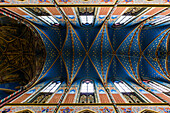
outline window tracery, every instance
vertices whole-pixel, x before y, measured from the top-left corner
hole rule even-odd
[[[47,24],[52,26],[53,25],[59,25],[58,19],[57,21],[54,16],[53,16],[49,13],[43,8],[34,7],[30,7],[28,8],[21,8],[24,10],[34,16],[35,16],[40,20],[46,23]]]
[[[49,83],[46,87],[42,89],[38,95],[34,97],[29,101],[27,102],[30,103],[44,103],[48,101],[48,100],[57,89],[60,85],[62,83],[58,81],[59,82],[55,82],[53,81]]]
[[[95,16],[95,12],[96,8],[92,7],[80,7],[76,10],[78,10],[78,13],[80,21],[80,25],[84,25],[82,26],[87,25],[93,25],[94,23]]]
[[[80,93],[79,103],[95,103],[95,99],[94,92],[95,92],[94,89],[94,84],[92,80],[83,80],[81,84]]]
[[[146,102],[136,94],[135,91],[122,81],[115,81],[114,83],[115,85],[118,89],[123,95],[129,103],[141,103]]]
[[[170,14],[166,15],[163,15],[165,16],[159,17],[160,18],[154,20],[149,23],[151,25],[156,25],[154,26],[158,25],[169,22],[170,20]]]
[[[169,96],[170,96],[170,89],[167,87],[156,82],[152,81],[146,81],[147,84],[158,91],[163,93]]]
[[[113,27],[118,26],[125,25],[132,21],[133,20],[138,17],[138,15],[142,14],[147,8],[137,7],[139,8],[136,7],[132,7],[134,8],[128,8],[126,12],[121,16],[117,19],[113,25]]]

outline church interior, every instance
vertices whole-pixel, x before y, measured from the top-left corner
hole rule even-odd
[[[170,7],[170,0],[0,0],[0,112],[3,113],[170,113]]]

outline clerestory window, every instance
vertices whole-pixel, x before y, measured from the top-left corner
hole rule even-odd
[[[45,87],[36,95],[34,95],[32,99],[29,101],[27,102],[30,103],[45,103],[51,96],[58,88],[61,84],[61,82],[59,81],[55,82],[57,81],[53,81],[51,82]]]
[[[114,84],[123,95],[129,103],[141,103],[146,102],[141,98],[140,97],[140,96],[136,94],[136,92],[130,87],[125,83],[122,81],[115,81]]]
[[[83,80],[81,84],[80,93],[79,103],[95,103],[95,99],[94,92],[95,92],[94,89],[94,84],[92,80]]]
[[[170,96],[170,89],[167,87],[163,85],[153,81],[147,81],[146,83],[153,88],[160,92],[164,93],[169,96]]]

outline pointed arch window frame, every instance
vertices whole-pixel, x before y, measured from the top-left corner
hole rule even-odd
[[[94,81],[90,79],[85,79],[80,82],[79,93],[77,98],[77,102],[80,103],[81,96],[85,95],[87,98],[86,99],[86,103],[88,103],[88,96],[92,95],[94,98],[94,103],[98,102],[97,101],[96,90]],[[89,81],[89,83],[93,84],[93,90],[88,92],[88,89],[85,91],[81,92],[82,84],[82,83],[86,82]],[[88,87],[88,85],[86,86]],[[90,84],[90,86],[91,86],[91,85]]]
[[[170,88],[162,84],[156,82],[154,81],[148,80],[143,82],[147,83],[147,84],[151,87],[156,90],[169,96],[170,96]]]
[[[80,92],[83,93],[94,93],[94,84],[91,80],[87,80],[85,81],[81,81],[84,83],[81,83]]]
[[[40,104],[46,97],[47,96],[49,96],[49,98],[46,99],[48,100],[44,102],[47,102],[50,97],[55,93],[56,90],[57,92],[57,90],[60,86],[62,82],[60,81],[50,81],[49,83],[38,92],[29,99],[28,98],[28,102],[27,100],[26,103],[30,103],[35,102],[33,101],[39,97],[39,96],[44,95],[46,95],[40,100]]]
[[[96,19],[95,20],[98,8],[94,7],[92,8],[94,8],[92,13],[88,13],[87,8],[88,8],[90,7],[85,7],[86,11],[82,13],[83,12],[80,12],[79,8],[75,8],[76,12],[77,10],[77,15],[79,22],[80,26],[84,27],[91,26],[93,27],[95,23]]]
[[[143,103],[148,102],[144,99],[142,98],[144,97],[140,97],[141,95],[140,96],[138,91],[137,93],[134,88],[133,90],[126,82],[122,81],[113,81],[114,84],[120,92],[121,93],[126,96],[128,96],[128,98],[129,98],[131,102],[136,103],[142,102]],[[136,100],[129,95],[135,96],[137,99],[138,100]],[[127,99],[125,96],[126,100],[127,100]],[[119,84],[120,82],[120,86]]]

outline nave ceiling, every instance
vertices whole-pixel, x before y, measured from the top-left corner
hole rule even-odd
[[[125,79],[131,81],[135,81],[140,84],[144,80],[159,80],[169,82],[170,77],[169,73],[170,67],[170,61],[169,63],[170,56],[169,52],[170,48],[169,41],[169,21],[159,25],[152,23],[155,21],[165,16],[169,16],[170,10],[166,7],[141,7],[137,8],[133,7],[121,7],[121,2],[112,12],[112,7],[88,7],[88,13],[93,12],[94,20],[92,25],[84,25],[80,23],[80,17],[84,10],[75,6],[71,7],[66,7],[61,3],[57,3],[63,7],[59,7],[26,7],[12,7],[0,8],[0,12],[6,16],[11,15],[16,18],[21,18],[35,28],[40,35],[45,45],[46,55],[45,65],[43,67],[42,71],[38,71],[39,77],[37,81],[38,82],[54,79],[61,80],[66,80],[68,85],[70,85],[76,80],[84,78],[96,79],[100,81],[105,85],[107,85],[107,79],[120,80]],[[40,18],[42,16],[53,16],[59,23],[49,26],[46,21]],[[120,16],[126,16],[130,14],[133,16],[132,20],[124,24],[118,24],[115,22],[122,17]],[[16,45],[20,46],[20,40]],[[19,54],[20,50],[16,50],[17,54]],[[34,71],[27,74],[30,76]],[[31,49],[31,47],[26,47],[26,49]],[[41,49],[43,48],[43,44],[41,44]],[[110,18],[106,19],[109,14]],[[40,55],[36,57],[44,56],[45,55]],[[68,5],[71,1],[67,1]],[[19,2],[21,6],[23,2]],[[30,44],[24,43],[27,46]],[[21,61],[23,60],[16,59],[17,60]],[[5,70],[3,67],[1,70]],[[18,62],[22,67],[21,63]],[[28,62],[34,61],[32,60]]]

